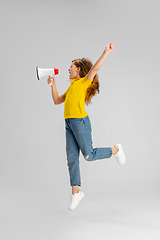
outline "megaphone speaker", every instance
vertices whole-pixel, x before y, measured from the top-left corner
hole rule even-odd
[[[58,74],[59,73],[59,69],[58,69],[54,67],[55,68],[50,68],[46,69],[40,68],[38,66],[36,67],[37,79],[39,80],[44,77],[51,76],[52,77]]]

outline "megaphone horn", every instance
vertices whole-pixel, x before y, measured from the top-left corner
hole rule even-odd
[[[58,74],[59,72],[60,71],[56,68],[54,68],[56,67],[47,69],[39,68],[38,66],[36,67],[37,79],[39,80],[44,77],[49,76],[53,76]]]

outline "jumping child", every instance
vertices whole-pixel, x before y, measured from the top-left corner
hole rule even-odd
[[[73,210],[84,196],[83,192],[79,190],[79,186],[81,186],[80,170],[79,165],[79,157],[80,149],[86,161],[94,161],[100,159],[104,159],[109,158],[113,155],[115,156],[119,164],[125,164],[125,155],[121,144],[117,144],[113,147],[97,148],[93,148],[92,143],[92,136],[91,123],[88,115],[85,109],[85,102],[87,105],[91,102],[91,98],[99,92],[99,83],[97,73],[100,67],[101,67],[107,56],[110,52],[114,51],[114,47],[113,42],[107,45],[104,50],[100,57],[94,65],[89,60],[85,58],[73,60],[69,69],[69,77],[72,81],[71,84],[65,93],[60,96],[57,91],[55,80],[55,78],[49,76],[48,80],[48,84],[52,83],[51,87],[53,100],[56,105],[64,102],[64,113],[66,136],[66,145],[67,163],[69,171],[70,179],[70,185],[72,186],[72,190],[69,207],[69,210]]]

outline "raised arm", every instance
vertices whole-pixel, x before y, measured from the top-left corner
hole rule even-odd
[[[59,96],[56,85],[55,80],[55,78],[54,77],[50,77],[49,75],[48,82],[49,85],[52,81],[51,90],[52,88],[52,97],[55,104],[56,105],[63,103],[65,100],[66,94],[65,93],[60,96]]]
[[[101,67],[107,56],[110,52],[114,51],[114,47],[113,42],[111,43],[109,43],[105,48],[102,54],[95,64],[94,64],[87,75],[87,79],[90,80],[92,80],[98,71],[100,67]]]

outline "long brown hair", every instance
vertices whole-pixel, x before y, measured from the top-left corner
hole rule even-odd
[[[72,61],[76,66],[76,67],[80,67],[80,71],[79,74],[81,78],[86,76],[93,65],[91,61],[89,59],[83,58],[81,59],[76,59]],[[86,92],[86,96],[85,101],[87,105],[91,103],[91,101],[92,97],[96,95],[98,92],[99,94],[99,84],[100,86],[98,79],[98,75],[96,74],[91,84],[87,89]]]

